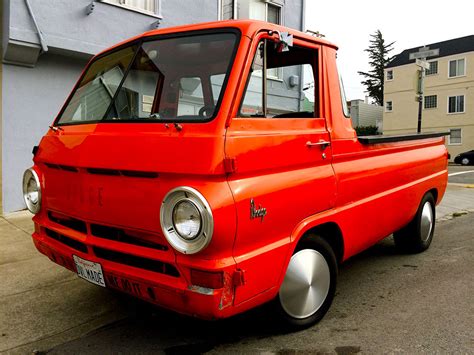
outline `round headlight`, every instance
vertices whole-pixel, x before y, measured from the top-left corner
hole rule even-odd
[[[172,219],[173,219],[173,223],[178,234],[183,238],[187,240],[191,240],[197,237],[200,231],[202,218],[198,209],[194,203],[188,200],[183,200],[178,203],[174,207]]]
[[[23,195],[25,203],[29,211],[33,213],[38,213],[41,207],[41,187],[39,179],[37,173],[32,169],[28,169],[24,172],[23,179]]]
[[[213,232],[213,218],[211,208],[203,196],[195,189],[188,187],[179,187],[170,191],[165,197],[162,204],[160,212],[160,221],[163,233],[168,241],[174,249],[184,254],[193,254],[198,252],[205,248],[211,240]]]

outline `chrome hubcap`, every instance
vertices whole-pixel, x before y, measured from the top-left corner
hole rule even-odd
[[[423,242],[426,242],[429,238],[430,237],[433,225],[433,210],[431,205],[429,202],[425,202],[423,206],[421,217],[421,223],[420,228],[421,238]]]
[[[322,254],[315,250],[309,249],[304,249],[293,255],[291,259],[283,282],[279,292],[279,296],[281,304],[286,313],[291,316],[299,319],[308,317],[316,313],[322,305],[328,294],[330,286],[330,272],[328,264]]]

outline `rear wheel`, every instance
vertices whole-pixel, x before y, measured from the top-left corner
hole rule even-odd
[[[303,328],[310,326],[321,320],[328,310],[334,297],[337,279],[337,262],[333,251],[331,247],[326,241],[319,237],[311,236],[312,238],[302,241],[295,251],[291,259],[278,295],[275,301],[279,313],[287,325],[294,329]]]
[[[464,158],[461,160],[461,164],[464,165],[469,165],[470,161],[468,158]]]
[[[420,204],[416,214],[412,221],[404,228],[394,233],[394,239],[396,244],[402,251],[412,253],[419,253],[424,251],[429,248],[434,234],[436,213],[435,215],[435,201],[433,196],[431,193],[427,193],[423,198]]]

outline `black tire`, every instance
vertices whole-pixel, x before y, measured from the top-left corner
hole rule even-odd
[[[336,288],[338,269],[336,258],[331,246],[322,238],[316,235],[312,235],[300,242],[294,252],[278,295],[273,302],[277,314],[286,328],[293,331],[303,329],[313,325],[320,321],[329,309],[334,297]],[[312,258],[317,258],[320,267],[317,272],[313,272],[311,276],[319,275],[322,282],[320,287],[314,283],[314,278],[310,285],[303,285],[307,290],[297,291],[298,287],[291,288],[291,285],[297,285],[291,282],[290,267],[293,261],[302,261],[305,256],[310,256],[309,262],[313,262]],[[308,314],[296,316],[292,313],[292,308],[288,306],[289,299],[292,305],[300,305],[296,307],[300,307],[304,303],[299,303],[298,298],[308,306],[308,295],[312,296],[311,300],[320,304],[314,310],[311,306],[303,308]],[[327,292],[326,296],[317,296],[318,292],[323,295],[327,288]],[[286,291],[294,290],[291,295]],[[296,267],[293,263],[293,270]],[[326,283],[329,279],[329,285]],[[325,291],[320,293],[321,290]]]
[[[396,246],[403,252],[408,253],[420,253],[428,249],[432,241],[434,233],[436,218],[435,201],[433,195],[430,193],[426,193],[419,206],[416,214],[412,221],[405,227],[393,234]],[[429,225],[427,221],[429,218],[431,219]]]
[[[470,163],[470,162],[469,158],[468,158],[465,157],[461,159],[461,164],[465,166],[469,165]]]

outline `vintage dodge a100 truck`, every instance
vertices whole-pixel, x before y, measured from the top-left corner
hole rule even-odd
[[[29,210],[35,214],[33,239],[37,249],[55,262],[98,286],[116,289],[177,312],[206,319],[226,318],[270,301],[285,324],[301,328],[316,323],[325,315],[334,297],[339,264],[393,233],[396,245],[413,254],[427,249],[432,241],[435,224],[435,206],[443,197],[447,182],[447,154],[442,133],[358,137],[352,127],[336,65],[336,47],[325,40],[273,24],[256,21],[226,21],[155,30],[122,43],[93,57],[51,127],[34,151],[34,166],[25,172],[23,180],[24,199]]]

